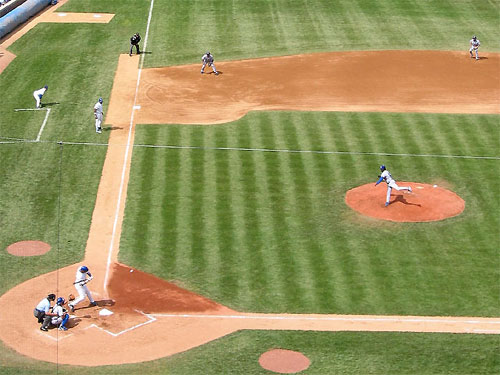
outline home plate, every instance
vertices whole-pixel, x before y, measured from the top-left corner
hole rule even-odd
[[[113,314],[113,312],[105,308],[103,308],[103,309],[99,311],[99,315],[104,316],[108,316]]]

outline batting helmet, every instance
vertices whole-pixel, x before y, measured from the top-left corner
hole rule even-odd
[[[385,169],[386,171],[386,169],[385,165],[381,165],[380,168],[380,170],[382,173]]]
[[[85,273],[89,271],[87,270],[89,270],[87,266],[83,266],[80,268],[80,272]]]
[[[48,89],[48,85],[46,85],[43,87],[47,90]]]
[[[57,300],[57,305],[64,305],[65,301],[66,300],[62,297],[59,297]]]

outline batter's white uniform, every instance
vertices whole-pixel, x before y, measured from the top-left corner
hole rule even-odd
[[[202,63],[201,74],[205,73],[204,72],[205,66],[208,64],[209,67],[212,67],[213,72],[217,75],[219,74],[217,71],[213,62],[214,61],[213,56],[209,53],[207,53],[202,56]]]
[[[41,106],[41,100],[47,89],[48,88],[44,87],[42,88],[34,91],[33,94],[34,97],[36,101],[36,108],[40,108]]]
[[[104,113],[103,112],[103,107],[101,102],[99,101],[95,104],[94,108],[95,124],[95,128],[97,133],[101,133],[102,131],[101,125],[103,118]]]
[[[86,284],[94,278],[89,271],[85,272],[81,272],[81,267],[79,267],[76,273],[74,285],[79,295],[76,299],[68,305],[72,308],[79,303],[85,299],[85,296],[87,296],[91,304],[96,304]]]
[[[475,52],[475,59],[477,60],[479,59],[478,54],[478,47],[480,46],[480,42],[479,39],[475,38],[474,38],[470,40],[470,48],[469,53],[470,51],[470,56],[473,57],[473,52]]]
[[[396,189],[397,191],[406,190],[410,192],[412,192],[412,191],[411,187],[407,186],[408,187],[399,187],[396,183],[396,182],[392,177],[392,176],[388,170],[384,170],[380,176],[387,184],[386,205],[386,206],[389,204],[391,191],[392,191],[392,188]]]

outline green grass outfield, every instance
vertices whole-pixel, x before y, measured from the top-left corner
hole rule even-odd
[[[453,155],[499,156],[499,116],[274,112],[256,112],[232,124],[209,126],[138,126],[136,144],[199,146],[197,150],[135,147],[120,255],[120,260],[201,293],[231,307],[245,311],[286,312],[410,314],[499,316],[498,160],[362,155],[297,154],[214,150],[213,147],[230,147]],[[92,106],[100,95],[107,105],[119,53],[128,52],[130,35],[139,30],[144,38],[150,0],[71,0],[61,11],[116,13],[110,24],[40,24],[8,49],[18,56],[0,76],[3,95],[0,105],[0,141],[35,140],[45,113],[14,112],[15,108],[33,107],[32,91],[48,83],[49,89],[43,100],[52,110],[40,142],[0,143],[0,248],[18,240],[39,239],[49,242],[55,249],[44,256],[22,259],[0,252],[0,293],[29,278],[82,259],[106,147],[60,144],[56,141],[106,143],[108,131],[99,136],[94,133]],[[219,1],[155,0],[145,67],[197,63],[205,50],[211,50],[217,61],[324,51],[398,49],[466,50],[472,33],[479,36],[482,51],[498,51],[499,1],[445,0],[410,1],[406,0],[291,0]],[[497,336],[380,333],[241,332],[180,355],[143,364],[91,369],[93,373],[211,373],[266,373],[256,363],[259,354],[273,346],[303,351],[313,361],[309,373],[438,374],[499,373]],[[395,224],[360,218],[343,204],[343,193],[352,186],[375,181],[380,163],[386,163],[396,179],[446,184],[466,200],[466,211],[456,218],[437,223]],[[0,344],[0,374],[72,372],[81,368],[49,364],[22,357]]]

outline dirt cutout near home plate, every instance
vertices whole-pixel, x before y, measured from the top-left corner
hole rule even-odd
[[[310,360],[304,355],[302,353],[290,350],[280,349],[272,349],[262,354],[259,358],[259,363],[264,369],[279,373],[297,373],[303,371],[308,368],[310,364]]]
[[[0,39],[0,75],[8,65],[17,57],[6,49],[33,28],[40,23],[44,22],[47,23],[109,23],[114,16],[114,14],[101,13],[71,13],[55,12],[58,8],[65,4],[69,0],[59,0],[58,4],[47,7],[35,17],[29,19],[28,22],[24,23],[8,34],[4,37]]]
[[[385,206],[387,188],[385,183],[374,187],[373,183],[363,185],[352,189],[347,192],[345,198],[346,204],[361,214],[374,218],[398,222],[420,222],[437,221],[456,216],[463,212],[465,205],[465,201],[452,191],[435,185],[400,181],[397,186],[410,186],[413,192],[392,190],[389,205]]]
[[[442,332],[500,334],[500,319],[475,317],[377,316],[308,314],[265,314],[238,312],[171,283],[118,263],[119,240],[121,235],[136,123],[212,123],[228,121],[241,117],[249,110],[264,109],[303,110],[352,110],[442,112],[457,113],[499,113],[498,54],[484,54],[485,59],[477,61],[467,58],[466,53],[429,51],[384,51],[315,54],[217,63],[220,76],[199,74],[199,65],[139,70],[139,56],[120,55],[105,120],[105,131],[110,131],[109,143],[98,191],[85,253],[84,261],[29,280],[15,287],[0,297],[0,310],[16,306],[20,314],[0,314],[0,338],[6,345],[27,356],[49,362],[87,366],[109,365],[147,361],[182,352],[237,331],[248,329],[345,331]],[[73,315],[70,330],[41,332],[32,313],[33,307],[46,294],[52,292],[65,296],[75,291],[72,285],[77,267],[81,264],[88,265],[95,279],[88,285],[100,306],[88,307],[83,302]],[[368,73],[373,68],[379,73]]]
[[[51,247],[49,244],[42,241],[34,240],[36,241],[30,240],[25,241],[19,241],[12,244],[7,247],[7,252],[12,255],[19,256],[37,256],[42,255],[50,251]]]

